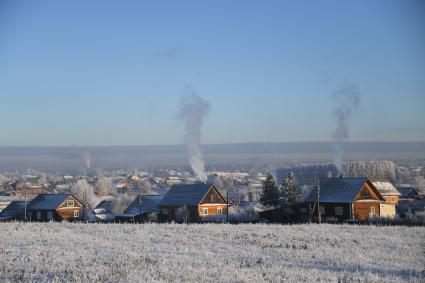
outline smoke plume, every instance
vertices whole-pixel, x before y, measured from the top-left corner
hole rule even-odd
[[[86,153],[84,156],[84,160],[87,171],[88,170],[90,169],[92,160],[91,157],[90,153]]]
[[[186,88],[186,95],[181,98],[177,118],[184,123],[185,136],[184,136],[188,154],[190,166],[200,181],[205,182],[207,179],[207,175],[205,171],[205,167],[201,149],[200,147],[201,141],[201,128],[205,117],[208,113],[210,108],[210,103],[202,98],[191,88]]]
[[[332,132],[331,137],[333,141],[334,150],[333,159],[334,164],[337,169],[339,173],[342,172],[342,163],[344,151],[344,142],[348,141],[349,135],[349,129],[351,117],[353,112],[358,108],[360,101],[360,93],[359,89],[356,85],[350,84],[346,84],[338,90],[332,96],[335,104],[334,115],[336,123],[336,129]]]

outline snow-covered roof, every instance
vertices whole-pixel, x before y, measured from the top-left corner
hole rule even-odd
[[[187,184],[173,185],[169,190],[160,203],[160,205],[198,205],[213,185],[211,184],[198,183],[196,184]]]
[[[31,209],[38,210],[54,210],[58,208],[60,204],[62,204],[67,198],[71,196],[71,194],[39,194],[38,196],[33,199],[30,203],[30,205]]]
[[[418,193],[419,196],[425,196],[425,188],[421,188],[417,187],[416,189],[415,187],[415,191]]]
[[[382,196],[395,196],[393,195],[401,196],[400,192],[389,182],[372,182],[375,187]]]
[[[13,201],[0,213],[0,217],[23,217],[25,212],[25,201]]]
[[[144,195],[140,196],[140,195],[135,198],[135,199],[124,212],[123,214],[125,215],[129,215],[133,216],[138,215],[140,214],[140,210],[142,210],[142,214],[147,214],[155,212],[159,212],[159,204],[163,198],[165,196],[159,195]],[[140,201],[140,197],[141,199],[141,204]]]
[[[320,179],[320,203],[352,203],[363,185],[367,181],[367,177],[361,178],[326,178]],[[307,202],[317,202],[317,193],[315,189],[313,189],[306,199]]]

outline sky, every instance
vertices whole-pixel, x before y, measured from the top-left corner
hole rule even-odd
[[[425,3],[421,1],[157,1],[28,1],[4,0],[0,4],[0,146],[28,146],[139,145],[182,144],[184,135],[183,126],[176,117],[179,101],[189,87],[210,103],[211,107],[202,129],[202,142],[207,144],[249,142],[328,141],[337,125],[334,116],[335,102],[332,95],[345,84],[355,85],[360,93],[359,108],[353,111],[349,124],[349,141],[425,141]]]

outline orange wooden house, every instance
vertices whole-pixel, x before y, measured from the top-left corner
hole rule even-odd
[[[84,206],[82,202],[72,194],[40,194],[31,201],[28,206],[28,215],[30,221],[59,221],[66,220],[71,221],[80,220],[87,219],[88,215],[83,214],[88,214],[87,210],[84,210]]]
[[[228,205],[224,198],[213,184],[197,183],[199,184],[189,184],[173,185],[159,204],[160,210],[160,220],[165,221],[188,222],[204,222],[226,220]]]
[[[386,200],[378,191],[371,181],[365,178],[326,178],[320,180],[320,211],[322,220],[325,221],[366,220],[373,218],[379,218],[384,217],[391,218],[395,216],[395,204],[386,204]],[[314,189],[306,200],[310,205],[310,210],[313,214],[313,218],[317,219],[317,206],[317,193]]]

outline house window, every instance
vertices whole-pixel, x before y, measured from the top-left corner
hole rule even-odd
[[[221,215],[222,213],[222,208],[217,208],[217,215]]]
[[[67,202],[67,206],[70,207],[74,207],[74,200],[68,200]]]
[[[79,210],[74,210],[74,218],[78,218],[79,216]]]
[[[391,197],[390,200],[391,203],[395,203],[395,197]]]
[[[166,215],[168,215],[168,209],[166,208],[162,208],[161,210],[161,214]]]
[[[48,211],[47,214],[47,220],[53,220],[53,212],[52,211]]]
[[[370,209],[370,213],[371,215],[375,215],[376,214],[376,210],[375,206],[371,206]]]
[[[324,206],[320,206],[320,214],[325,214],[325,207]]]
[[[203,215],[208,215],[208,208],[203,208]]]
[[[210,196],[210,202],[214,202],[214,196],[212,193]]]
[[[37,220],[41,220],[41,211],[37,211],[36,216]]]
[[[335,208],[335,215],[338,216],[342,216],[343,214],[343,207],[338,206],[336,207]]]

